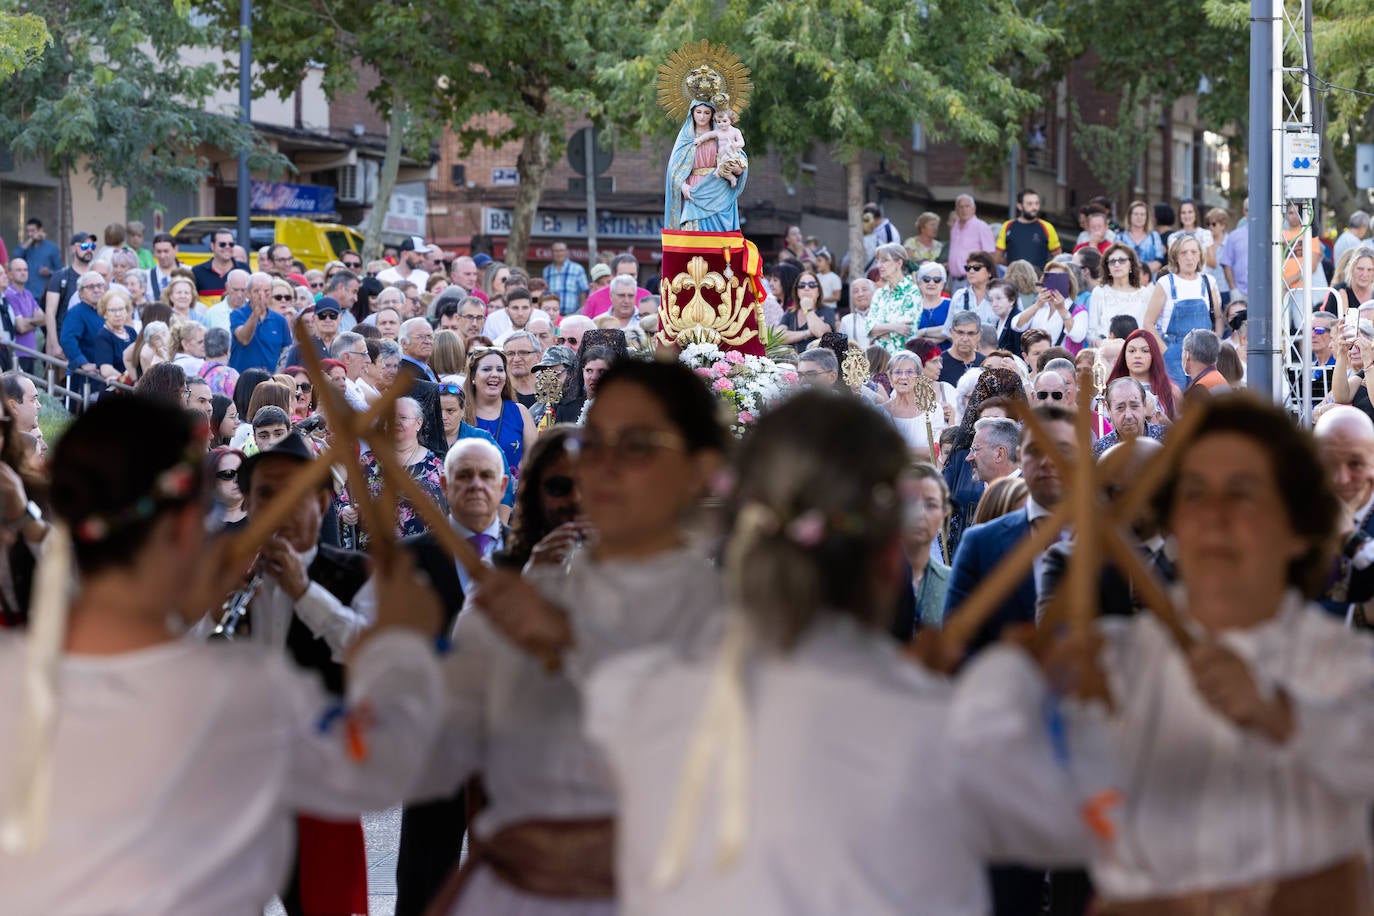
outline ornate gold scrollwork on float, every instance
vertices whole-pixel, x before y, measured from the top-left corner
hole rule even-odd
[[[695,343],[708,343],[736,347],[757,337],[757,330],[745,326],[753,305],[744,303],[750,291],[731,270],[724,273],[709,270],[707,259],[698,255],[688,260],[685,271],[672,278],[663,280],[661,289],[663,306],[661,314],[664,323],[657,337],[661,343],[684,346]],[[702,294],[707,291],[715,291],[721,301],[713,306]],[[691,297],[684,306],[678,303],[685,291],[691,291]]]
[[[841,372],[844,382],[851,390],[857,394],[871,378],[871,368],[866,353],[851,341],[841,364]]]

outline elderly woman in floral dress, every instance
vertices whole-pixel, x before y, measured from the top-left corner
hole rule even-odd
[[[902,350],[907,340],[914,334],[921,317],[921,296],[916,284],[905,272],[906,251],[899,243],[880,245],[875,254],[875,262],[879,271],[881,286],[874,292],[868,318],[872,323],[869,332],[870,340],[893,354]]]

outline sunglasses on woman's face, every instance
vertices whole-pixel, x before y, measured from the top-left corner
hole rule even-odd
[[[542,484],[543,493],[548,497],[559,498],[568,496],[573,490],[574,482],[571,477],[564,475],[547,477]]]
[[[1130,263],[1128,258],[1122,257],[1108,259],[1106,263],[1110,266],[1126,265]]]
[[[934,276],[919,276],[918,281],[924,283],[944,283],[944,277]]]
[[[224,469],[217,471],[215,475],[217,479],[227,482],[236,480],[238,476],[238,469]]]
[[[813,281],[802,281],[797,284],[798,289],[805,288],[818,288],[820,283]]]

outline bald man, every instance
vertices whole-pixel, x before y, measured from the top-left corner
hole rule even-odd
[[[1370,628],[1366,612],[1367,602],[1374,598],[1374,421],[1358,408],[1339,405],[1325,412],[1315,426],[1314,433],[1321,459],[1333,488],[1345,508],[1345,528],[1332,584],[1320,603],[1331,613],[1342,616],[1361,629]]]

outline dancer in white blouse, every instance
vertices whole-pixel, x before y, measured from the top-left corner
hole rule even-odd
[[[680,364],[621,361],[601,378],[587,421],[572,450],[584,514],[597,535],[564,566],[531,567],[526,579],[496,569],[472,599],[482,610],[464,609],[455,628],[454,651],[446,662],[450,709],[428,783],[435,794],[449,794],[471,774],[481,773],[490,804],[471,822],[469,863],[440,894],[431,912],[463,914],[607,914],[615,912],[611,826],[618,809],[615,786],[603,755],[583,734],[582,679],[603,659],[632,647],[692,642],[718,622],[722,601],[719,577],[705,550],[690,537],[683,524],[719,465],[725,434],[717,418],[717,402],[697,376]],[[553,673],[526,649],[561,656],[561,671]],[[552,623],[549,640],[527,626],[530,620]]]
[[[886,632],[904,572],[899,535],[902,508],[898,476],[906,459],[900,438],[880,417],[818,394],[803,394],[763,416],[739,459],[738,511],[727,554],[727,579],[742,611],[730,619],[724,639],[696,646],[658,646],[620,656],[594,672],[588,688],[588,730],[606,749],[620,792],[616,873],[624,911],[637,914],[976,914],[988,911],[985,861],[1084,862],[1093,840],[1077,812],[1088,796],[1087,763],[1101,776],[1106,734],[1101,706],[1057,704],[1032,656],[1017,648],[991,648],[954,684],[903,657]],[[1062,742],[1053,746],[1046,721],[1057,721]]]
[[[1366,860],[1369,850],[1369,805],[1374,796],[1374,705],[1374,643],[1311,604],[1330,570],[1327,547],[1339,513],[1311,440],[1279,409],[1238,394],[1206,400],[1199,434],[1184,452],[1161,500],[1168,529],[1176,540],[1183,609],[1195,643],[1185,651],[1152,614],[1115,621],[1108,626],[1107,664],[1117,705],[1115,728],[1126,800],[1117,841],[1092,867],[1102,913],[1123,916],[1184,913],[1365,914],[1372,912]]]
[[[379,629],[363,637],[350,656],[348,703],[336,713],[319,683],[292,668],[279,649],[194,642],[176,634],[228,588],[223,549],[205,545],[201,479],[204,438],[183,412],[135,397],[102,401],[74,423],[54,449],[52,501],[59,519],[42,565],[30,632],[21,637],[0,635],[0,690],[13,701],[0,705],[0,842],[0,894],[7,915],[104,914],[258,914],[282,885],[291,861],[294,814],[299,811],[342,818],[395,803],[412,784],[440,720],[441,679],[432,649],[419,633],[437,626],[437,602],[400,562],[385,573]],[[67,608],[72,555],[81,585]]]

